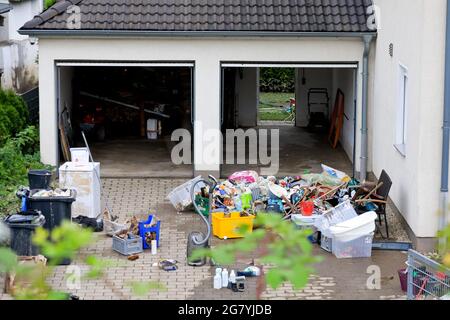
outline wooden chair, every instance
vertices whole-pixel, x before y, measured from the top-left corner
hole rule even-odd
[[[365,184],[360,187],[357,191],[355,195],[352,200],[355,204],[355,208],[359,215],[366,211],[362,207],[366,206],[369,202],[373,203],[377,205],[377,209],[375,211],[378,216],[378,223],[377,227],[382,237],[386,239],[389,238],[389,230],[386,211],[386,207],[389,193],[392,185],[392,181],[384,169],[381,174],[377,184]],[[386,237],[381,230],[384,221],[385,235],[386,233]]]

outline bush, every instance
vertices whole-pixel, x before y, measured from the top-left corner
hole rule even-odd
[[[280,92],[287,93],[294,92],[295,88],[295,69],[291,68],[260,68],[260,92]]]
[[[44,0],[44,10],[46,10],[55,4],[56,0]]]
[[[28,184],[27,175],[29,169],[42,169],[47,167],[40,162],[39,149],[39,135],[35,126],[30,126],[17,134],[16,137],[7,139],[2,147],[0,147],[0,215],[4,215],[15,211],[19,207],[20,203],[15,196],[16,191],[19,186]]]
[[[4,144],[7,139],[14,136],[22,130],[24,129],[27,124],[28,120],[28,109],[23,99],[10,90],[0,90],[0,146]]]

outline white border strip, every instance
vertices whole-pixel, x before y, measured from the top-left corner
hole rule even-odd
[[[222,63],[221,66],[224,67],[233,67],[242,68],[249,67],[272,68],[278,68],[276,67],[283,68],[347,68],[356,69],[358,64],[310,64],[298,63],[280,64],[272,63],[274,64],[268,63]]]
[[[194,63],[181,63],[173,62],[175,63],[165,62],[135,62],[137,63],[131,62],[73,62],[57,62],[55,66],[62,67],[82,67],[80,66],[87,67],[194,67]]]

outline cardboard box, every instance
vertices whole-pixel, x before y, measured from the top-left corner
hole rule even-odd
[[[32,281],[37,277],[43,275],[47,263],[47,259],[41,255],[36,256],[19,256],[18,259],[19,265],[28,266],[33,267],[30,272],[27,272],[27,274],[16,275],[15,273],[7,273],[5,279],[5,293],[13,295],[17,289],[22,289],[27,287],[31,285]]]

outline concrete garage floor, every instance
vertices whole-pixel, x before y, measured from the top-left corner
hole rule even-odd
[[[193,176],[193,167],[189,165],[176,165],[172,163],[170,156],[172,148],[175,144],[170,141],[170,136],[156,141],[135,138],[111,140],[103,142],[92,143],[91,149],[95,160],[101,163],[101,176],[111,178],[160,178],[181,178],[188,178]],[[336,149],[332,149],[327,140],[327,135],[322,133],[310,133],[306,129],[289,126],[262,126],[257,128],[280,129],[280,142],[279,149],[280,169],[276,176],[283,176],[298,175],[307,170],[311,172],[321,172],[320,164],[323,163],[352,175],[352,165],[345,152],[340,146]],[[243,164],[245,165],[231,164],[233,165],[222,165],[221,177],[226,177],[236,171],[252,169],[258,172],[260,165]],[[224,159],[226,160],[226,149],[224,145]],[[249,147],[240,145],[240,148]]]
[[[321,165],[322,163],[352,175],[352,164],[344,150],[339,145],[335,150],[331,147],[328,141],[328,136],[326,133],[314,132],[310,132],[305,128],[282,125],[265,125],[257,127],[257,129],[278,129],[280,138],[279,147],[279,170],[277,174],[278,177],[299,175],[303,173],[307,170],[313,173],[318,173],[322,172]],[[229,164],[222,165],[222,171],[221,176],[226,177],[236,171],[249,169],[257,171],[259,174],[261,165],[258,160],[259,164],[253,165],[248,164],[240,165],[236,164],[228,165]],[[224,146],[224,160],[227,155]],[[239,146],[241,149],[245,146]]]
[[[193,176],[193,165],[176,165],[171,162],[171,151],[173,144],[169,139],[152,140],[133,138],[109,140],[110,141],[92,143],[91,149],[94,160],[101,163],[101,177],[128,178],[143,178],[166,177],[177,177],[188,178]]]
[[[190,231],[205,229],[200,217],[192,212],[178,213],[168,201],[165,196],[176,186],[184,182],[184,179],[103,179],[103,185],[113,212],[123,220],[127,219],[134,215],[144,217],[150,213],[155,214],[161,221],[160,247],[156,256],[147,251],[141,255],[137,261],[131,261],[112,250],[112,239],[101,232],[93,244],[82,250],[79,257],[71,265],[78,266],[83,275],[87,268],[84,259],[91,255],[108,260],[111,264],[102,278],[91,280],[83,278],[79,287],[69,288],[66,279],[67,266],[56,267],[48,282],[53,288],[78,295],[82,299],[108,300],[115,299],[150,299],[154,300],[165,299],[188,300],[194,299],[215,300],[252,300],[256,298],[256,278],[247,278],[245,292],[235,293],[227,289],[216,290],[212,289],[214,268],[207,265],[195,268],[186,265],[186,240]],[[339,260],[315,245],[314,254],[323,256],[324,260],[315,267],[315,271],[306,287],[297,292],[287,283],[277,290],[268,289],[264,290],[263,299],[287,299],[306,300],[329,299],[404,299],[405,295],[400,288],[397,270],[405,266],[406,255],[402,252],[374,251],[371,258]],[[131,283],[157,281],[164,286],[165,290],[152,291],[144,296],[134,296]],[[380,267],[380,288],[372,290],[366,286],[371,274],[367,272],[370,265]],[[161,259],[175,259],[179,261],[179,270],[171,272],[166,272],[153,265]],[[250,261],[250,257],[242,257],[234,265],[226,266],[230,269],[242,270]],[[215,246],[231,241],[214,238],[211,245]],[[0,300],[11,298],[0,292]]]

